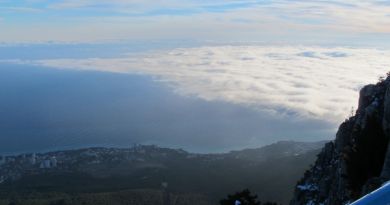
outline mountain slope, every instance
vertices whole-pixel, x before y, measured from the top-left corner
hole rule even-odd
[[[312,168],[305,173],[303,178],[298,182],[293,199],[290,204],[294,205],[309,204],[314,205],[318,204],[325,205],[340,205],[355,200],[378,187],[385,181],[390,179],[390,152],[388,150],[390,134],[390,78],[384,79],[374,85],[367,85],[360,91],[359,106],[355,115],[351,117],[341,124],[337,133],[334,141],[326,144]]]
[[[237,151],[221,154],[194,154],[183,151],[152,146],[138,146],[128,149],[102,148],[92,148],[79,150],[63,151],[32,155],[24,155],[9,157],[8,162],[0,167],[0,176],[7,178],[0,186],[0,198],[6,198],[10,192],[23,193],[29,193],[33,191],[43,193],[58,192],[72,194],[108,192],[117,192],[123,190],[147,189],[160,190],[163,182],[167,182],[169,193],[182,195],[187,192],[188,196],[201,195],[210,199],[214,203],[228,194],[247,188],[258,194],[261,200],[274,201],[286,204],[293,194],[293,187],[303,171],[309,167],[325,142],[318,142],[308,143],[288,141],[283,141],[262,148]],[[44,167],[52,162],[55,158],[56,166]]]

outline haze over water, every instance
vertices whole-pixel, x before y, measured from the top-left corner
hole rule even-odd
[[[157,145],[184,149],[195,152],[220,152],[251,147],[258,147],[282,140],[313,141],[333,139],[338,125],[356,109],[359,89],[364,85],[375,82],[389,70],[390,64],[390,5],[385,1],[217,1],[130,1],[124,0],[112,1],[72,0],[50,1],[46,0],[0,1],[0,154],[53,150],[92,146],[130,146],[136,143]]]
[[[0,95],[0,126],[2,133],[0,140],[0,149],[2,154],[18,152],[31,152],[94,146],[109,146],[122,147],[131,146],[135,143],[150,144],[180,148],[196,152],[218,152],[247,147],[255,147],[281,140],[286,140],[292,137],[296,140],[313,140],[312,136],[321,135],[321,140],[331,135],[331,126],[320,121],[293,121],[277,118],[248,107],[220,101],[205,101],[195,97],[188,97],[177,95],[165,85],[147,76],[115,74],[103,72],[58,70],[41,67],[22,65],[0,64],[0,87],[4,88]],[[311,129],[297,131],[296,127],[302,127],[309,123],[311,124]]]

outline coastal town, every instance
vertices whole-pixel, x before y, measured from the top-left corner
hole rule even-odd
[[[8,180],[14,181],[26,175],[31,175],[55,172],[65,172],[86,171],[86,167],[102,164],[107,165],[111,163],[128,163],[132,164],[141,163],[151,159],[160,159],[166,157],[170,154],[185,154],[185,157],[189,158],[194,157],[194,154],[189,154],[182,150],[165,149],[152,145],[135,145],[130,148],[89,148],[76,150],[60,151],[44,153],[31,153],[7,156],[0,156],[0,184]]]

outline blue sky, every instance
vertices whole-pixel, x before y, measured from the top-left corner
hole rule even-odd
[[[389,1],[341,1],[335,0],[331,1],[269,0],[260,1],[252,0],[245,0],[241,1],[229,0],[206,1],[202,0],[162,0],[158,1],[122,0],[64,0],[60,1],[36,0],[0,0],[0,42],[45,42],[49,41],[60,42],[94,42],[121,41],[183,39],[196,41],[249,42],[253,41],[279,43],[354,44],[358,43],[381,46],[390,33],[390,6]]]

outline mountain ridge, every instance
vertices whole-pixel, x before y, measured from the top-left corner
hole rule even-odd
[[[378,188],[384,182],[390,179],[390,146],[389,142],[390,136],[390,79],[389,74],[387,78],[381,78],[377,84],[366,85],[361,89],[359,99],[359,105],[355,114],[344,121],[340,126],[337,132],[335,140],[326,144],[319,155],[314,165],[308,170],[297,184],[295,188],[295,194],[289,205],[299,205],[303,204],[318,205],[339,205],[349,203]]]
[[[193,154],[180,149],[171,149],[148,145],[144,146],[139,145],[128,149],[104,148],[88,148],[76,150],[51,152],[40,154],[19,155],[15,157],[8,156],[7,163],[0,166],[0,177],[4,179],[0,186],[0,192],[6,193],[10,190],[29,194],[31,190],[44,193],[53,191],[66,193],[103,192],[115,192],[123,190],[142,189],[161,190],[161,184],[165,182],[169,184],[169,190],[174,194],[187,193],[204,195],[211,199],[215,202],[230,193],[248,188],[257,193],[262,200],[276,201],[286,204],[291,197],[293,192],[292,188],[301,174],[313,161],[325,142],[300,142],[286,141],[269,145],[262,148],[252,149],[247,149],[220,154]]]

